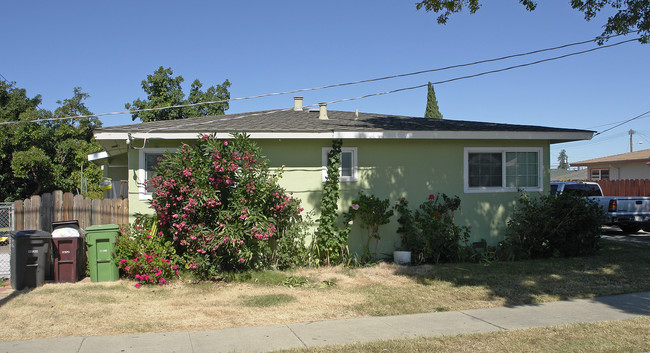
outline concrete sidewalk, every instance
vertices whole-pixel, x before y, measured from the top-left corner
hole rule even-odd
[[[206,331],[150,333],[131,335],[68,337],[22,341],[0,342],[0,352],[51,352],[73,352],[90,353],[119,352],[263,352],[273,350],[413,337],[447,335],[508,330],[584,322],[622,320],[642,316],[650,316],[650,292],[614,296],[509,307],[380,317],[373,317],[253,327],[245,327]]]

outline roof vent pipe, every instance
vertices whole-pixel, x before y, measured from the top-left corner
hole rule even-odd
[[[327,103],[319,103],[319,119],[322,120],[328,120],[327,111]]]
[[[303,97],[297,96],[295,97],[294,98],[294,111],[302,111],[303,109]]]

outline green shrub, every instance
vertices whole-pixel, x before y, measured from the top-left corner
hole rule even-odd
[[[522,192],[515,210],[507,225],[506,238],[500,245],[500,257],[510,259],[546,258],[553,256],[569,257],[576,256],[593,255],[597,251],[603,222],[605,214],[603,209],[594,201],[584,197],[567,194],[532,197]]]
[[[382,200],[373,195],[367,195],[360,191],[357,198],[352,203],[344,217],[348,224],[346,226],[349,231],[350,222],[355,219],[359,219],[361,224],[361,228],[367,230],[367,236],[361,260],[362,264],[377,256],[377,249],[380,238],[379,230],[379,226],[388,224],[394,212],[390,207],[390,203],[388,199]],[[376,241],[374,255],[370,252],[370,243],[373,239]]]
[[[472,249],[468,244],[471,226],[457,226],[454,221],[454,213],[459,210],[461,201],[458,196],[450,197],[445,194],[434,195],[430,194],[414,213],[408,207],[408,201],[403,198],[399,200],[394,208],[399,214],[398,222],[400,226],[398,231],[402,239],[401,247],[412,252],[412,261],[423,263],[457,262],[471,259]]]

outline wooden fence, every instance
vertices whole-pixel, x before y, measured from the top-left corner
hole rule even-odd
[[[37,229],[51,231],[51,223],[55,221],[62,221],[77,220],[82,230],[91,225],[106,224],[128,224],[129,213],[128,208],[128,199],[90,199],[82,196],[60,191],[56,191],[38,196],[33,196],[26,200],[14,202],[15,230],[28,230]]]
[[[603,191],[604,196],[650,196],[650,179],[626,179],[624,180],[605,180],[597,181]]]

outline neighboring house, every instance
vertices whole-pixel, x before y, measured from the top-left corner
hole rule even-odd
[[[165,150],[175,150],[183,143],[191,144],[202,134],[216,133],[218,138],[228,139],[233,131],[245,132],[256,141],[270,161],[271,167],[285,166],[281,184],[296,197],[300,198],[306,211],[313,210],[318,218],[327,154],[334,139],[343,139],[340,211],[346,210],[359,191],[389,199],[393,205],[399,197],[406,197],[414,210],[431,194],[441,193],[462,198],[461,211],[455,219],[458,225],[472,225],[472,241],[486,240],[492,245],[503,238],[506,222],[515,204],[518,190],[533,192],[549,192],[550,144],[589,139],[594,135],[592,131],[533,126],[447,120],[327,110],[325,104],[318,110],[303,110],[301,97],[294,100],[294,108],[282,111],[266,111],[169,121],[150,122],[123,126],[105,127],[95,131],[95,137],[105,150],[88,157],[104,167],[104,173],[115,180],[126,179],[128,183],[130,212],[151,212],[147,202],[152,196],[143,183],[151,177],[152,168]],[[397,216],[393,216],[391,223],[381,228],[380,254],[391,253],[399,238],[397,234]],[[356,223],[350,238],[350,249],[361,249],[364,234]]]
[[[551,182],[568,181],[584,181],[588,180],[588,171],[585,167],[581,169],[550,169]]]
[[[590,181],[607,180],[636,179],[650,179],[650,149],[647,149],[639,151],[626,153],[571,163],[571,166],[588,167],[588,177]]]

